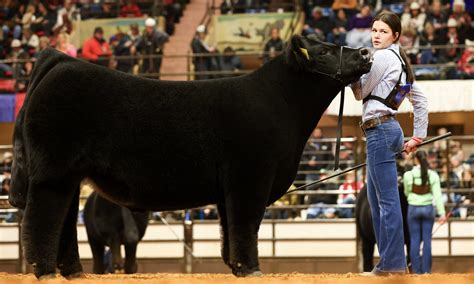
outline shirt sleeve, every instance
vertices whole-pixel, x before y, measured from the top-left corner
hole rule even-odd
[[[389,81],[393,81],[392,78],[398,78],[401,71],[401,66],[400,64],[393,66],[391,66],[394,59],[391,56],[395,57],[395,54],[388,50],[378,50],[374,55],[374,60],[371,69],[369,73],[363,75],[360,79],[361,91],[361,95],[362,99],[369,95],[378,85],[383,84],[387,86],[388,88],[392,88],[395,84],[396,80],[391,84],[389,84]]]
[[[404,173],[403,178],[404,190],[405,196],[409,197],[408,196],[409,194],[412,190],[413,181],[413,177],[411,171],[409,171]]]
[[[431,189],[431,191],[433,195],[434,201],[437,211],[439,215],[445,215],[445,210],[441,192],[440,180],[439,175],[435,172],[430,170],[429,173]]]
[[[414,129],[413,136],[421,138],[425,138],[427,136],[428,118],[428,101],[426,96],[416,82],[414,82],[412,88],[410,97],[410,101],[413,105],[414,121]]]
[[[354,96],[357,101],[359,101],[363,99],[362,96],[361,84],[360,81],[353,82],[350,86],[353,92]]]

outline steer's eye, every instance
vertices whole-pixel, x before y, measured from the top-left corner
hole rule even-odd
[[[320,55],[326,55],[328,53],[327,50],[322,50],[320,53]]]

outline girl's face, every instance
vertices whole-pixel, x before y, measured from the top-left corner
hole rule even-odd
[[[376,21],[373,23],[372,30],[372,43],[374,48],[379,49],[383,49],[388,47],[392,44],[397,40],[399,35],[397,31],[394,35],[392,30],[387,24],[382,21]]]

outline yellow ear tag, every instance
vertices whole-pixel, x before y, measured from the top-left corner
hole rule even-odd
[[[309,56],[307,49],[304,48],[300,48],[300,50],[306,57],[308,61],[310,59]]]

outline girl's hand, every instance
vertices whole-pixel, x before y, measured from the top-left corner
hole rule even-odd
[[[439,224],[441,225],[447,222],[447,218],[446,215],[443,215],[442,217],[441,215],[438,221]]]
[[[422,139],[421,139],[417,137],[412,137],[409,141],[405,143],[404,148],[404,150],[408,153],[415,152],[417,149],[418,145],[422,143]]]

